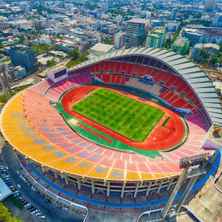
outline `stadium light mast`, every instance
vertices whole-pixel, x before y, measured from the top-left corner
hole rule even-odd
[[[199,178],[203,175],[207,173],[207,165],[209,158],[209,154],[202,154],[200,155],[193,156],[191,157],[187,157],[180,160],[180,168],[184,170],[183,171],[179,178],[177,183],[163,211],[162,215],[163,221],[169,221],[172,219],[176,217],[177,213],[179,213],[182,206],[187,200],[191,193],[193,186]],[[186,185],[183,191],[181,192],[181,196],[179,200],[176,204],[174,204],[177,197],[178,193],[182,187],[182,186]],[[187,184],[184,184],[185,181],[187,181]]]
[[[148,219],[152,213],[159,211],[160,212],[160,216],[154,220],[157,221],[162,222],[166,222],[175,221],[177,215],[180,211],[181,207],[187,202],[189,197],[190,197],[192,189],[197,180],[202,176],[207,173],[208,169],[208,164],[210,159],[210,155],[207,153],[204,154],[197,155],[190,157],[186,157],[181,159],[179,165],[180,169],[183,169],[181,174],[171,194],[167,203],[166,204],[165,208],[156,210],[148,210],[143,212],[138,216],[137,221],[137,222],[146,221],[155,221],[151,219],[150,217],[151,220]],[[147,217],[147,220],[144,220],[144,217]],[[180,197],[178,199],[178,195],[179,193]]]
[[[2,89],[2,93],[8,93],[10,89],[9,82],[8,69],[8,65],[6,64],[0,64],[0,84]]]

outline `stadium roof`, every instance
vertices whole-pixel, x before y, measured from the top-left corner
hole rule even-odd
[[[153,58],[163,63],[169,67],[173,70],[179,75],[192,87],[196,94],[199,98],[207,112],[212,122],[213,123],[222,126],[222,114],[221,103],[212,82],[208,77],[206,73],[202,71],[199,67],[188,59],[171,51],[168,51],[164,49],[154,48],[133,48],[129,49],[125,49],[113,51],[105,55],[99,56],[80,64],[76,66],[73,70],[77,70],[83,67],[106,60],[131,55],[135,55],[149,57]]]
[[[3,180],[0,178],[0,201],[2,201],[12,194],[12,192],[9,187],[5,184]]]

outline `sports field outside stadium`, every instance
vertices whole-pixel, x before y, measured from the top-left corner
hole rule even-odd
[[[133,99],[129,97],[109,89],[101,88],[92,92],[87,96],[77,103],[73,104],[73,110],[86,117],[128,138],[131,140],[139,142],[144,141],[153,129],[163,116],[164,112],[157,108]]]

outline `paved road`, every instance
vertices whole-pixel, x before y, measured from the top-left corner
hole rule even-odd
[[[79,218],[77,217],[75,218],[67,212],[61,209],[56,208],[56,207],[44,199],[39,193],[32,190],[30,184],[27,184],[20,176],[22,173],[17,161],[12,153],[9,148],[4,148],[2,154],[2,155],[6,165],[7,164],[9,168],[9,172],[15,183],[21,185],[20,191],[24,196],[24,197],[32,203],[36,208],[40,209],[43,214],[48,218],[48,222],[80,222],[81,220],[76,218]]]

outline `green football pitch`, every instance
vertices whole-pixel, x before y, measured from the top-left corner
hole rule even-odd
[[[108,89],[101,88],[91,92],[88,96],[73,105],[73,110],[78,113],[120,134],[126,137],[131,140],[139,142],[144,141],[152,130],[162,117],[165,113],[163,111],[157,108],[141,102],[119,93]]]

